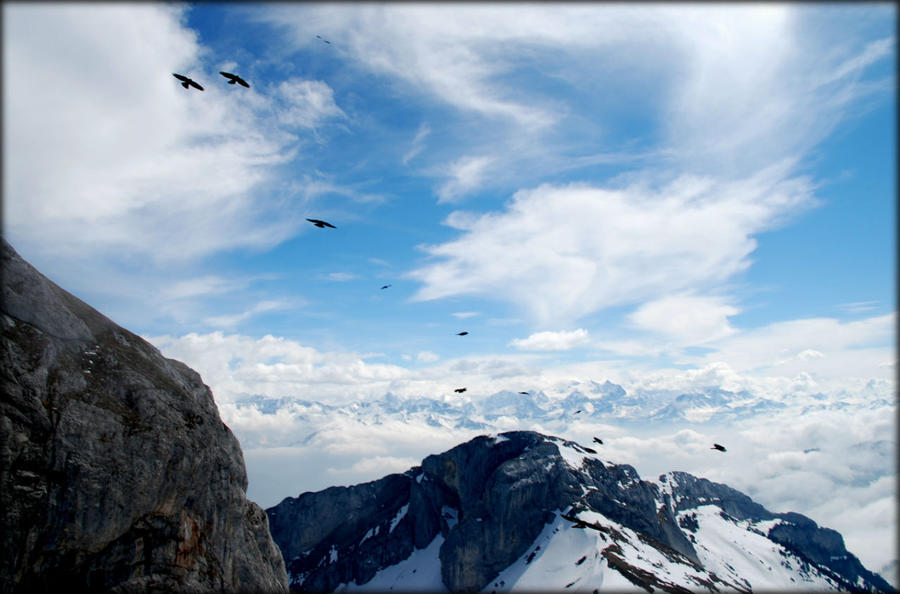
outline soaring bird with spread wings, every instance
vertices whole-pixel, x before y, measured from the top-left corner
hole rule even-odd
[[[219,71],[221,75],[228,79],[228,84],[234,85],[235,84],[239,84],[244,87],[248,88],[251,86],[244,80],[240,76],[222,71]]]
[[[468,389],[464,387],[462,388],[458,388],[454,390],[456,393],[460,393],[460,394],[466,391]]]
[[[321,228],[329,227],[330,228],[336,229],[335,226],[325,221],[314,219],[307,218],[306,220],[314,224],[316,227]]]
[[[187,77],[173,72],[173,76],[180,81],[182,86],[187,89],[191,86],[201,91],[205,90],[203,87],[191,79]]]

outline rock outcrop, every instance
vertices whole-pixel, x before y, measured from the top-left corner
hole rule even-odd
[[[64,591],[163,592],[280,592],[288,590],[283,558],[270,537],[266,513],[245,497],[247,478],[239,443],[220,418],[211,393],[198,374],[180,362],[164,358],[154,346],[120,327],[40,274],[2,240],[2,312],[0,342],[0,369],[3,395],[0,407],[0,586],[2,592]]]

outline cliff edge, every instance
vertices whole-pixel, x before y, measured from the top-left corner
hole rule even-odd
[[[180,362],[164,358],[154,346],[116,324],[39,273],[16,253],[4,239],[2,243],[2,315],[0,319],[0,549],[0,592],[60,591],[167,592],[287,592],[287,580],[282,555],[270,536],[265,511],[245,497],[247,478],[239,442],[220,418],[210,390],[195,371]]]

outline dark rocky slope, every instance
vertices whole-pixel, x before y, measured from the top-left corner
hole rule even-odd
[[[164,358],[155,347],[119,326],[41,275],[2,240],[2,309],[0,345],[0,516],[0,591],[5,592],[61,591],[168,592],[282,592],[288,588],[282,556],[270,537],[265,512],[245,497],[247,481],[243,457],[236,438],[221,421],[211,393],[198,374],[180,362]]]

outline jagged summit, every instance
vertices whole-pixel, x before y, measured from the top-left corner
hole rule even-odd
[[[122,592],[221,591],[279,592],[288,589],[283,561],[268,532],[266,514],[245,497],[247,481],[242,453],[234,435],[221,421],[211,393],[198,374],[180,362],[164,358],[157,349],[46,279],[2,240],[2,315],[0,319],[0,358],[2,362],[0,424],[0,592],[47,592],[112,591]]]
[[[632,466],[610,462],[589,447],[529,430],[476,437],[443,453],[426,457],[420,466],[367,483],[290,497],[268,510],[272,534],[285,557],[292,589],[316,591],[346,590],[393,591],[579,591],[635,589],[671,591],[737,591],[825,589],[859,591],[891,591],[889,584],[863,567],[844,547],[840,535],[801,515],[772,513],[735,489],[681,472],[666,473],[655,482],[642,480]]]

